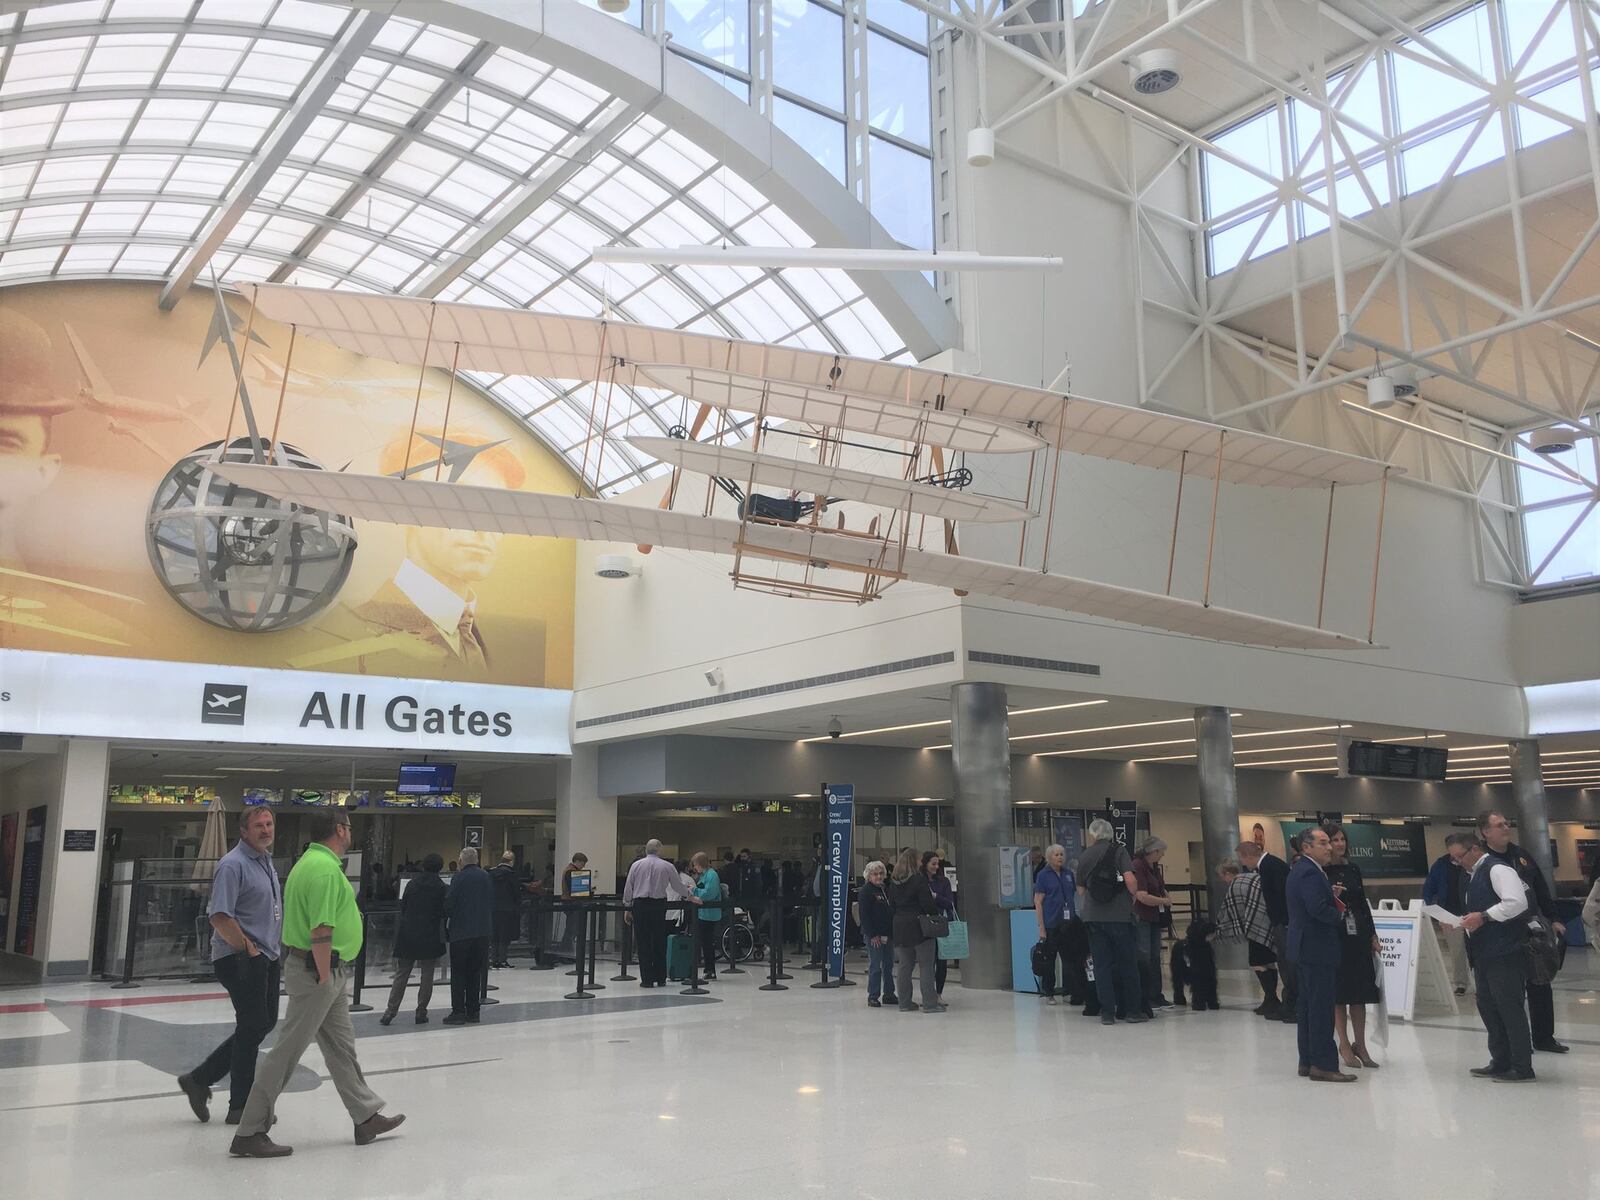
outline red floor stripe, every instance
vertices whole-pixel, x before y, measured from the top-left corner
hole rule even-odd
[[[29,1004],[0,1005],[0,1014],[38,1012],[46,1011],[46,1006],[41,1003]]]
[[[226,999],[228,992],[215,993],[172,995],[138,996],[61,1002],[69,1005],[100,1008],[122,1007]]]

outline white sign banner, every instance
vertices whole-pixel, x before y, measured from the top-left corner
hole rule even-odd
[[[1413,914],[1384,911],[1374,913],[1374,924],[1381,948],[1380,955],[1383,968],[1382,984],[1390,1017],[1410,1020],[1413,1014],[1416,973],[1417,940],[1419,919]]]
[[[569,755],[572,692],[565,690],[5,650],[0,650],[0,731],[49,735],[497,753]]]

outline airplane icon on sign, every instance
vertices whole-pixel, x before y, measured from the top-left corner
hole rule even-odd
[[[244,724],[247,691],[247,685],[220,685],[207,683],[204,688],[201,723],[240,725]]]

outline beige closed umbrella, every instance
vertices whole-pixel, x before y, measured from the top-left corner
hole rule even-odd
[[[205,825],[191,877],[195,884],[207,883],[213,878],[216,862],[229,850],[225,815],[220,797],[213,797],[208,806]],[[207,890],[197,886],[193,889],[197,894]]]

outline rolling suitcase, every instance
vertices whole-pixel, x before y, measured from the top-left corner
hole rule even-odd
[[[671,934],[667,941],[667,972],[669,981],[686,981],[691,978],[693,939],[687,934]]]

